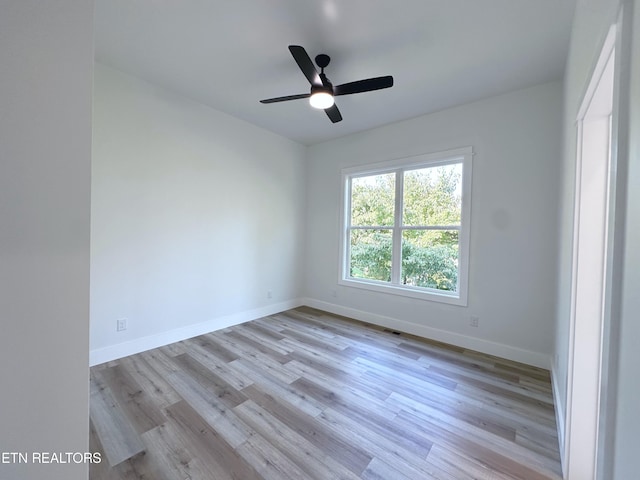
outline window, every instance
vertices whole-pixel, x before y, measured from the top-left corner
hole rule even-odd
[[[343,169],[344,202],[340,284],[466,306],[468,258],[471,169],[472,148],[464,148],[446,152],[402,159],[366,167]]]

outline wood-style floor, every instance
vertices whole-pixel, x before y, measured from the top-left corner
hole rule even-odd
[[[455,480],[560,479],[559,455],[549,375],[547,371],[407,335],[394,333],[306,307],[272,316],[91,368],[91,451],[102,453],[104,461],[91,467],[90,479],[206,480],[303,479]]]

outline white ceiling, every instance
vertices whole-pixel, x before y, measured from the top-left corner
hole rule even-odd
[[[569,40],[574,0],[186,0],[96,0],[96,60],[172,90],[197,101],[304,144],[308,145],[562,77]],[[306,99],[267,105],[259,104],[260,99],[308,92],[310,86],[286,48],[292,43],[304,46],[312,59],[321,52],[333,58],[325,72],[334,85],[376,76],[393,75],[396,84],[389,89],[336,98],[344,120],[333,125],[322,111],[313,110]]]

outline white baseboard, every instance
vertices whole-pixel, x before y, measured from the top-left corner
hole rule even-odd
[[[304,305],[303,299],[294,299],[284,302],[220,317],[203,322],[140,338],[97,349],[90,350],[90,366],[96,365],[166,345],[256,319]]]
[[[352,318],[394,330],[412,334],[457,346],[474,350],[503,358],[546,369],[551,369],[551,360],[549,355],[519,348],[457,333],[438,329],[368,312],[309,298],[302,301],[305,305],[332,313]]]
[[[90,366],[96,365],[211,332],[304,305],[392,329],[466,348],[507,359],[547,369],[551,367],[550,357],[547,355],[481,339],[376,314],[309,298],[300,298],[216,318],[211,320],[131,340],[90,351]]]
[[[555,362],[552,362],[551,371],[551,377],[556,423],[561,464],[564,479],[566,477],[565,462],[565,420],[564,411],[561,405],[564,405],[559,396],[558,379]]]

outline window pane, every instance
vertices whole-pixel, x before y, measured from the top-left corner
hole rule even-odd
[[[461,209],[462,163],[410,170],[404,173],[403,198],[403,225],[412,226],[436,226],[459,225],[461,218]]]
[[[403,234],[401,283],[412,286],[433,288],[438,290],[457,291],[458,263],[458,230],[404,230]]]
[[[392,236],[391,230],[381,230],[359,229],[350,231],[350,277],[390,282],[391,278]]]
[[[390,226],[394,225],[394,221],[395,173],[384,174],[353,178],[351,184],[351,225],[356,226]]]

